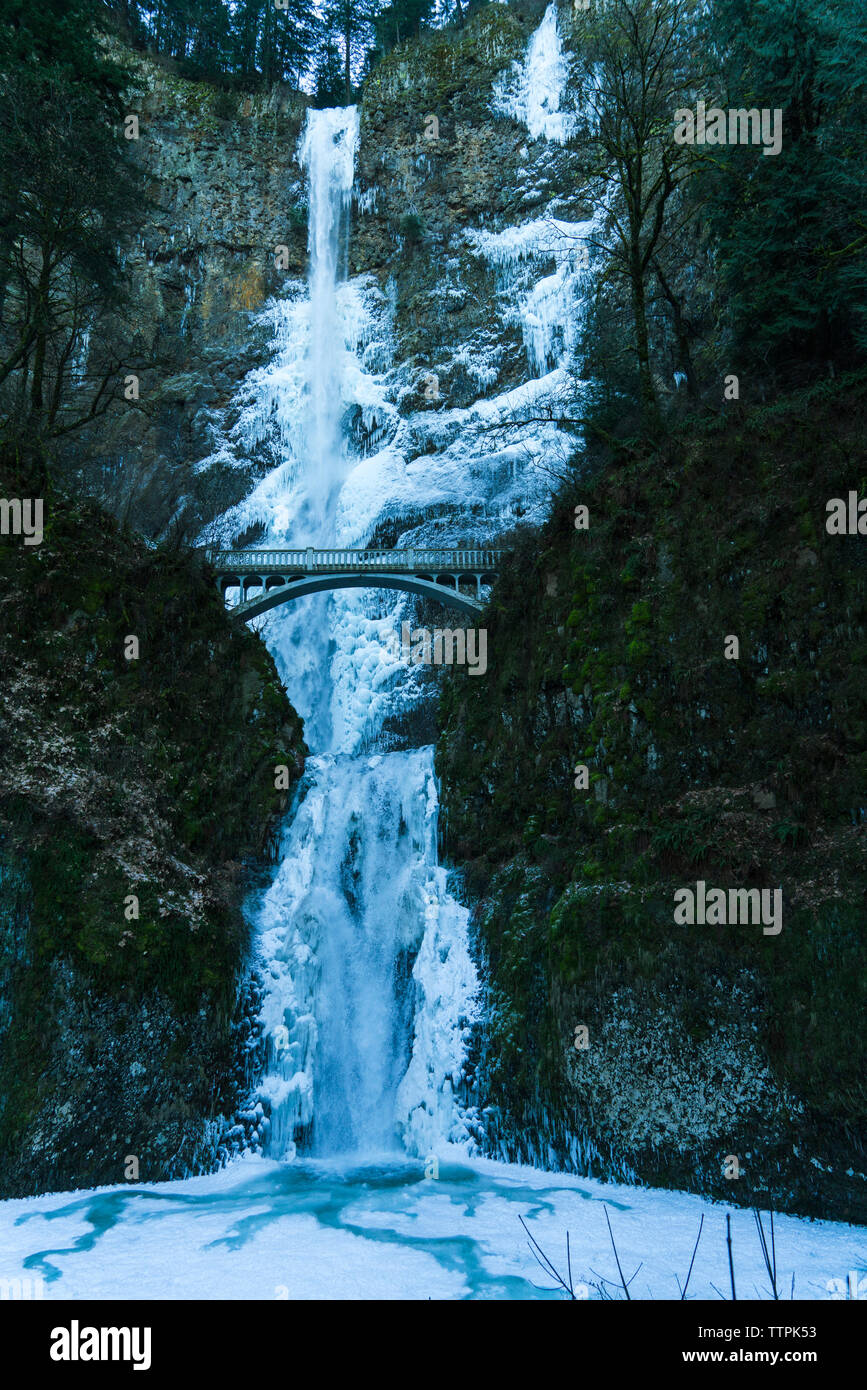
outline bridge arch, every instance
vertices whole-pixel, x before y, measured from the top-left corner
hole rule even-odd
[[[338,573],[283,580],[249,574],[243,575],[244,589],[260,584],[262,592],[234,606],[230,611],[232,616],[248,620],[287,602],[309,594],[349,588],[385,588],[407,592],[436,600],[445,606],[467,614],[479,615],[483,608],[483,603],[462,593],[456,588],[420,576],[384,573],[358,574],[342,574]],[[221,586],[223,592],[237,584],[237,579],[222,579]],[[489,576],[480,576],[481,582],[489,581]]]
[[[206,548],[204,555],[216,571],[217,586],[225,602],[228,590],[238,587],[240,601],[229,610],[232,617],[245,621],[293,599],[315,593],[344,588],[390,588],[430,598],[466,614],[479,614],[485,605],[481,586],[493,583],[504,553],[495,549],[470,547],[379,550],[317,549],[309,547],[304,550],[254,550],[218,551]],[[259,592],[248,598],[250,588]]]

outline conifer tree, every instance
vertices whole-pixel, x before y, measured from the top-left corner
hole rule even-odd
[[[0,10],[0,60],[5,88],[0,114],[0,394],[5,439],[23,440],[36,458],[45,442],[90,418],[107,404],[112,364],[93,340],[86,363],[81,348],[97,317],[120,298],[120,246],[133,229],[144,202],[140,176],[123,137],[124,93],[132,76],[109,57],[100,41],[100,13],[95,0],[7,0]]]
[[[723,54],[725,88],[721,104],[726,107],[782,110],[781,153],[766,157],[754,146],[733,145],[717,150],[703,190],[716,243],[720,290],[736,361],[785,376],[809,363],[845,362],[867,349],[867,27],[858,0],[717,0],[713,13],[713,32]]]
[[[375,21],[380,8],[379,0],[328,0],[325,11],[325,19],[330,35],[338,37],[341,44],[343,60],[344,103],[350,105],[353,95],[353,70],[360,62],[364,49],[375,33]]]
[[[315,104],[320,108],[338,106],[343,102],[345,94],[344,66],[339,49],[333,39],[327,38],[323,43],[316,61],[315,76]]]

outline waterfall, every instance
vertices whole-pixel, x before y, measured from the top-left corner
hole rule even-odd
[[[354,593],[307,597],[278,610],[264,634],[313,747],[296,809],[284,833],[279,870],[254,910],[266,994],[261,1014],[267,1064],[256,1099],[267,1112],[265,1152],[288,1159],[300,1148],[317,1156],[368,1155],[401,1148],[424,1155],[446,1140],[467,1143],[472,1116],[462,1113],[453,1097],[465,1078],[466,1041],[473,1016],[476,979],[467,944],[467,913],[448,893],[445,871],[437,863],[437,798],[431,747],[358,757],[371,683],[393,685],[401,671],[377,636],[389,622],[366,617],[365,604],[403,601]],[[357,403],[363,335],[358,326],[359,293],[346,283],[348,223],[358,131],[357,110],[353,107],[309,112],[298,152],[309,186],[309,263],[306,295],[289,297],[277,316],[286,325],[278,369],[255,376],[248,420],[277,419],[292,467],[279,469],[267,492],[266,544],[363,544],[341,495],[348,475],[359,463],[341,429],[346,406]],[[337,722],[325,711],[343,711]]]
[[[689,1269],[691,1298],[710,1299],[737,1273],[738,1289],[769,1295],[767,1259],[750,1211],[726,1208],[695,1194],[638,1187],[628,1157],[637,1103],[629,1078],[610,1104],[621,1109],[623,1155],[601,1156],[591,1108],[581,1117],[570,1104],[515,1136],[489,1111],[490,1147],[537,1164],[606,1173],[606,1181],[502,1164],[472,1153],[481,1117],[466,1105],[468,1036],[476,1018],[478,983],[468,947],[467,916],[437,859],[438,798],[430,746],[391,751],[375,736],[426,696],[385,640],[413,610],[411,598],[373,589],[297,599],[261,619],[265,638],[314,749],[282,836],[279,867],[248,910],[257,932],[260,1028],[247,1037],[251,1057],[264,1037],[265,1064],[250,1103],[228,1135],[212,1121],[216,1165],[243,1145],[267,1156],[189,1178],[153,1182],[155,1152],[142,1156],[141,1181],[128,1176],[125,1135],[115,1135],[118,1181],[112,1186],[0,1201],[0,1297],[15,1297],[14,1284],[68,1306],[71,1300],[553,1299],[563,1291],[540,1274],[526,1236],[575,1276],[578,1300],[616,1298],[619,1268],[642,1270],[630,1297],[666,1300],[680,1294]],[[255,467],[253,490],[200,538],[232,546],[252,527],[265,544],[364,545],[384,522],[401,545],[427,547],[492,539],[517,519],[544,520],[551,462],[573,467],[574,436],[558,429],[557,393],[580,359],[576,328],[590,292],[585,250],[602,235],[578,200],[555,196],[545,217],[467,232],[467,243],[497,271],[497,302],[484,301],[492,330],[440,349],[433,366],[461,367],[483,393],[473,404],[416,408],[420,364],[401,358],[390,328],[399,288],[364,275],[347,279],[349,211],[376,208],[378,188],[352,189],[358,113],[349,109],[309,113],[299,150],[309,187],[309,273],[264,308],[259,325],[272,328],[270,359],[247,374],[203,467]],[[782,1215],[773,1225],[786,1279],[802,1298],[863,1298],[866,1228]],[[530,136],[560,141],[570,128],[562,97],[566,72],[552,4],[505,87]],[[670,1099],[682,1110],[704,1087],[700,1058],[690,1061],[677,1097],[657,1055],[660,1095],[647,1123],[672,1124]],[[744,1078],[737,1056],[721,1066],[734,1132],[744,1096],[768,1087],[763,1067]],[[438,286],[443,306],[481,288],[450,243]],[[510,325],[522,332],[529,375],[515,385]],[[842,1193],[846,1176],[800,1148],[801,1160],[827,1172]],[[281,1341],[275,1354],[255,1350],[259,1378],[286,1354]],[[719,1070],[724,1038],[710,1037],[709,1074]],[[140,1061],[118,1056],[119,1086]],[[26,898],[23,869],[6,888]],[[183,1105],[164,1109],[172,1126],[186,1116]],[[520,1032],[520,1018],[501,1014],[501,1025]],[[491,1015],[509,1004],[491,990]],[[847,1170],[854,1197],[863,1175]],[[566,1016],[562,1046],[573,1053]]]
[[[310,786],[286,833],[281,866],[260,908],[261,942],[272,982],[262,1015],[268,1041],[268,1069],[259,1093],[271,1110],[270,1152],[278,1157],[293,1153],[296,1137],[312,1129],[312,1147],[316,1154],[379,1153],[397,1146],[399,1136],[411,1151],[426,1153],[440,1140],[468,1137],[451,1099],[462,1078],[464,1046],[473,1011],[475,975],[465,943],[465,913],[449,896],[436,853],[436,796],[430,748],[362,758],[323,756],[312,759]]]
[[[341,356],[334,350],[342,335],[337,296],[338,281],[347,277],[348,219],[358,135],[358,114],[356,106],[308,113],[299,151],[299,161],[309,174],[309,339],[307,373],[309,416],[305,433],[306,473],[314,517],[321,527],[342,471],[340,464],[343,454],[338,408],[341,398]]]
[[[476,253],[497,269],[497,293],[504,321],[520,328],[531,372],[539,378],[552,369],[570,366],[584,334],[593,281],[589,246],[599,231],[599,217],[573,223],[549,216],[509,227],[500,232],[470,230],[465,237]],[[539,278],[539,266],[554,261],[554,271]]]
[[[414,609],[405,594],[343,590],[296,600],[269,613],[262,632],[314,752],[283,840],[280,869],[254,909],[266,993],[260,1020],[265,1042],[265,1069],[256,1097],[259,1144],[273,1158],[380,1153],[396,1146],[425,1157],[448,1141],[472,1150],[480,1119],[467,1100],[467,1050],[479,989],[468,946],[468,913],[452,896],[437,857],[437,793],[431,747],[392,752],[381,730],[397,728],[425,697],[417,672],[400,661],[386,639]],[[467,232],[468,241],[502,276],[498,301],[504,324],[520,324],[531,374],[527,383],[470,407],[408,413],[400,404],[413,373],[396,353],[394,286],[381,287],[373,275],[348,276],[348,250],[359,125],[357,110],[352,107],[309,112],[297,152],[308,186],[308,273],[262,311],[273,337],[270,359],[247,375],[238,396],[236,420],[214,457],[228,467],[238,458],[271,457],[273,466],[219,524],[226,544],[252,527],[263,527],[262,546],[364,546],[384,520],[401,545],[457,544],[464,522],[483,511],[489,536],[519,516],[541,519],[547,509],[547,478],[538,470],[573,446],[555,424],[532,423],[492,446],[487,424],[557,395],[572,364],[588,279],[586,244],[592,224],[547,218],[509,230]],[[567,129],[561,101],[565,72],[553,6],[513,75],[519,118],[559,140]],[[488,380],[485,356],[467,359],[479,380]]]
[[[574,116],[564,109],[566,105],[564,95],[568,74],[560,37],[556,3],[550,3],[540,24],[530,39],[524,61],[513,63],[511,69],[495,86],[493,109],[512,116],[526,125],[532,138],[544,138],[563,144],[577,128]]]
[[[572,367],[586,327],[586,319],[593,292],[590,246],[600,236],[602,219],[599,215],[576,223],[552,216],[550,209],[544,217],[507,225],[502,231],[469,230],[465,237],[474,250],[497,269],[498,300],[503,321],[520,328],[531,372],[538,379],[553,369]],[[560,37],[556,4],[551,3],[530,39],[523,61],[515,62],[494,86],[492,108],[524,124],[532,138],[563,144],[580,128],[577,115],[567,109],[568,69]],[[539,267],[553,262],[553,271],[539,278]],[[583,110],[584,120],[590,120],[592,112]]]

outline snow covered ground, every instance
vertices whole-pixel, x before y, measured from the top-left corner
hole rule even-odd
[[[676,1299],[689,1264],[702,1213],[704,1227],[689,1288],[689,1297],[714,1300],[729,1291],[725,1235],[726,1207],[686,1194],[627,1187],[449,1155],[441,1149],[438,1177],[425,1177],[426,1164],[393,1156],[351,1168],[343,1161],[278,1162],[249,1156],[215,1175],[156,1185],[139,1184],[0,1202],[0,1279],[42,1278],[45,1299],[529,1299],[563,1297],[553,1292],[529,1249],[520,1216],[556,1267],[565,1269],[565,1232],[570,1231],[573,1278],[594,1301],[602,1278],[615,1298],[617,1273],[605,1218],[606,1207],[625,1274],[642,1265],[629,1289],[634,1299]],[[786,1298],[794,1272],[796,1299],[843,1298],[851,1270],[863,1281],[867,1256],[867,1229],[779,1216],[775,1220],[778,1267]],[[738,1299],[768,1298],[768,1283],[751,1212],[732,1211],[732,1234]]]

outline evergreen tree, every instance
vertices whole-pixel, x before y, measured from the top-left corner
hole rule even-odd
[[[325,11],[325,20],[330,37],[339,37],[343,55],[343,97],[345,104],[351,103],[353,94],[353,72],[356,66],[360,68],[364,50],[374,36],[376,18],[379,11],[379,0],[328,0]]]
[[[321,108],[332,107],[342,104],[345,94],[345,83],[343,62],[337,44],[331,39],[327,39],[323,44],[316,63],[314,100],[317,107]]]
[[[319,40],[321,25],[313,0],[281,0],[281,7],[274,10],[273,20],[263,38],[262,70],[267,80],[289,81],[297,88],[302,78],[309,68]]]
[[[158,0],[144,5],[138,0],[107,0],[107,6],[123,38],[135,46],[174,60],[184,75],[214,81],[237,81],[248,86],[289,80],[297,87],[307,71],[324,28],[314,0]]]
[[[0,55],[5,99],[0,109],[0,399],[5,440],[23,442],[36,460],[46,441],[75,427],[108,405],[110,380],[119,365],[92,328],[100,315],[121,299],[119,246],[135,225],[143,200],[140,178],[121,132],[130,75],[106,56],[99,32],[100,13],[95,0],[7,0],[0,8]],[[89,335],[91,341],[86,363],[81,350]]]
[[[850,360],[867,346],[867,221],[864,196],[867,183],[867,32],[859,0],[717,0],[713,15],[714,31],[724,53],[725,86],[721,106],[782,110],[782,147],[778,155],[764,156],[755,146],[735,145],[715,150],[715,166],[706,181],[710,223],[717,246],[717,261],[735,361],[785,375],[804,370],[799,364]]]
[[[424,27],[430,24],[435,8],[435,0],[393,0],[374,18],[377,50],[381,53],[386,53],[398,44],[415,35]]]
[[[189,6],[189,37],[184,56],[188,70],[195,75],[214,81],[229,72],[231,65],[231,25],[230,16],[226,6],[213,0],[184,0]]]

